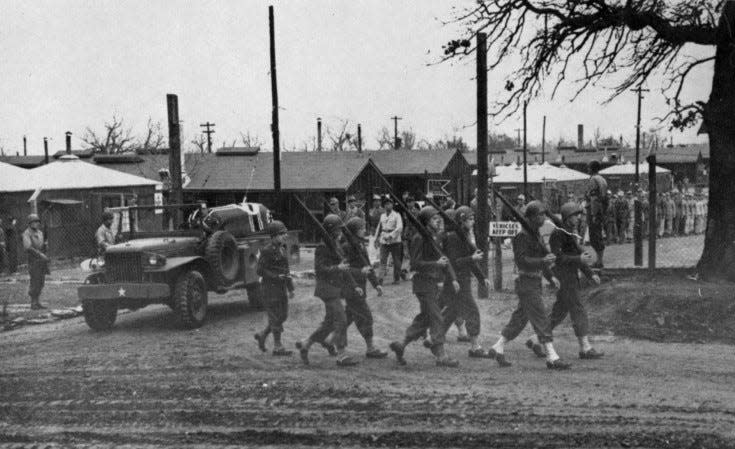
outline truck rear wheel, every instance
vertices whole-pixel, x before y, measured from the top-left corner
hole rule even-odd
[[[116,319],[117,311],[117,306],[113,301],[105,300],[87,300],[82,302],[83,315],[86,322],[90,328],[96,331],[102,331],[109,330],[113,325]]]
[[[237,280],[237,276],[240,268],[237,243],[234,237],[228,231],[215,231],[209,238],[206,244],[205,257],[210,265],[216,285],[228,286]]]
[[[207,309],[207,288],[206,283],[202,275],[196,271],[188,271],[180,275],[175,284],[173,294],[171,301],[174,305],[174,309],[180,325],[186,328],[197,328],[203,325],[206,317]]]

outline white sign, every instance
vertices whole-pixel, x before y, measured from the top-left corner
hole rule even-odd
[[[427,192],[436,196],[437,195],[450,196],[450,192],[446,188],[450,184],[451,180],[443,179],[428,179],[427,182]]]
[[[489,237],[513,237],[518,234],[522,230],[520,222],[510,221],[493,221],[489,223]]]

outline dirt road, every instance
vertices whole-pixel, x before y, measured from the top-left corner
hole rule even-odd
[[[296,358],[276,358],[259,352],[251,335],[263,325],[263,313],[249,310],[245,301],[235,301],[239,293],[213,297],[209,322],[197,331],[176,330],[169,310],[161,306],[121,315],[112,333],[91,333],[81,318],[0,334],[0,447],[218,447],[243,444],[259,446],[436,447],[724,447],[735,445],[735,358],[729,345],[659,344],[605,336],[596,338],[595,345],[608,354],[602,361],[584,362],[576,358],[577,345],[568,322],[557,332],[558,352],[575,363],[571,372],[551,372],[523,346],[526,334],[508,346],[507,354],[515,366],[501,370],[492,362],[466,359],[467,346],[456,343],[451,331],[449,351],[463,362],[457,370],[435,368],[427,350],[417,344],[407,350],[408,367],[398,367],[394,360],[365,360],[356,368],[338,369],[324,351],[314,349],[311,367],[302,367]],[[375,313],[377,340],[382,347],[400,336],[418,308],[407,284],[388,286],[385,297],[370,299]],[[312,286],[301,280],[284,337],[289,346],[315,328],[322,315],[322,304],[311,296]],[[516,302],[509,294],[481,303],[486,346],[493,342]],[[361,356],[365,346],[354,329],[349,330],[350,350]]]

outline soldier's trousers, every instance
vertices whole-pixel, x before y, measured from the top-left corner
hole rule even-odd
[[[523,276],[519,276],[515,282],[515,289],[519,299],[519,303],[516,309],[513,313],[509,322],[502,331],[501,335],[510,341],[516,338],[523,330],[529,321],[537,335],[540,343],[545,343],[553,341],[549,320],[545,307],[542,300],[542,286],[541,279]]]
[[[268,324],[265,332],[283,333],[283,324],[286,320],[288,315],[288,299],[287,294],[284,288],[270,287],[264,285],[262,288],[264,306],[266,310],[268,318]]]
[[[433,345],[438,346],[443,344],[445,339],[445,327],[439,302],[439,291],[438,287],[434,287],[431,291],[415,293],[419,301],[420,308],[420,312],[414,319],[406,331],[405,342],[412,342],[424,336],[428,330]]]
[[[346,317],[347,323],[346,327],[349,327],[353,322],[361,336],[366,340],[373,337],[373,317],[370,309],[367,303],[366,285],[362,285],[363,295],[357,295],[354,291],[345,297],[346,303]]]
[[[30,283],[28,293],[30,297],[34,300],[38,299],[45,284],[45,279],[47,271],[47,267],[45,263],[33,262],[29,264]]]
[[[392,258],[393,262],[393,277],[394,281],[399,281],[401,277],[403,246],[403,242],[397,242],[399,243],[386,244],[380,245],[380,255],[381,279],[387,275],[387,263],[389,254]]]
[[[551,331],[564,321],[567,315],[570,315],[575,335],[581,337],[588,335],[589,329],[588,318],[586,310],[580,299],[579,288],[565,288],[563,285],[556,295],[556,300],[553,305],[549,320]]]
[[[318,328],[309,338],[313,342],[322,343],[333,332],[332,343],[339,349],[344,349],[347,344],[346,339],[347,321],[345,309],[341,298],[322,298],[325,305],[325,315],[324,319]]]
[[[480,333],[480,315],[478,306],[476,301],[472,294],[471,287],[472,285],[469,279],[465,280],[459,279],[460,287],[459,292],[454,292],[451,287],[451,283],[445,283],[442,295],[444,308],[442,313],[445,326],[444,333],[459,319],[464,321],[466,327],[467,333],[470,337],[477,337]]]

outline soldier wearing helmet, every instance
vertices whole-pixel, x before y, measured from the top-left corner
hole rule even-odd
[[[318,328],[305,340],[295,343],[299,350],[301,358],[304,364],[309,364],[308,352],[313,343],[319,343],[331,353],[337,356],[337,366],[352,366],[358,364],[357,360],[346,354],[347,340],[347,318],[343,301],[344,293],[347,288],[355,289],[357,294],[363,295],[363,290],[358,286],[354,284],[354,279],[348,275],[350,267],[337,247],[331,245],[340,241],[342,234],[342,221],[340,217],[334,214],[328,214],[324,219],[322,226],[329,236],[323,236],[332,240],[329,245],[323,240],[315,249],[315,263],[316,285],[314,295],[322,300],[325,306],[325,318]],[[332,344],[327,344],[326,339],[332,333]]]
[[[463,320],[471,347],[468,352],[470,358],[493,358],[491,354],[483,349],[478,342],[480,331],[480,316],[478,306],[472,294],[472,288],[471,278],[473,274],[478,281],[489,287],[489,281],[478,267],[477,263],[482,260],[483,254],[476,246],[474,235],[475,216],[473,210],[467,206],[459,206],[454,213],[455,226],[448,226],[444,246],[448,258],[455,270],[459,286],[458,292],[449,288],[450,283],[445,281],[442,296],[446,305],[443,315],[445,326],[445,334],[449,326],[459,318]]]
[[[103,255],[109,246],[116,244],[116,237],[112,227],[114,217],[112,213],[108,211],[104,211],[102,214],[102,222],[95,234],[95,239],[98,251],[98,255]]]
[[[561,360],[554,349],[552,333],[544,304],[542,300],[542,276],[551,279],[552,275],[550,269],[556,260],[556,256],[546,250],[540,235],[538,231],[545,222],[546,205],[539,201],[531,201],[525,208],[525,218],[531,229],[524,229],[513,238],[513,249],[515,262],[518,268],[518,276],[515,282],[515,289],[519,298],[519,302],[508,323],[501,332],[501,337],[489,352],[494,355],[500,367],[506,367],[511,365],[504,356],[504,345],[518,336],[530,321],[540,343],[546,351],[540,355],[546,357],[547,369],[558,370],[570,369],[570,365]]]
[[[550,326],[552,330],[562,322],[567,315],[571,316],[574,331],[579,343],[580,351],[578,356],[582,359],[597,359],[602,357],[603,353],[595,350],[590,344],[588,337],[589,329],[587,313],[581,300],[579,291],[580,285],[578,273],[579,270],[589,279],[599,286],[600,278],[589,267],[593,259],[591,255],[580,247],[580,237],[574,234],[582,211],[576,203],[566,203],[561,208],[561,212],[564,228],[558,228],[553,231],[550,237],[549,243],[551,250],[556,256],[554,271],[560,282],[560,286],[550,316]]]
[[[46,250],[47,244],[43,233],[41,230],[41,222],[38,214],[30,214],[27,219],[28,227],[22,234],[22,242],[27,255],[30,279],[29,291],[28,292],[31,304],[31,310],[46,309],[40,302],[39,298],[45,283],[45,277],[49,270],[48,266],[50,259],[46,254]]]
[[[288,299],[294,298],[294,286],[290,272],[289,261],[289,252],[285,245],[285,240],[288,232],[284,223],[274,219],[267,228],[272,241],[261,250],[256,270],[257,274],[261,277],[261,292],[265,309],[267,313],[267,324],[263,331],[255,334],[255,338],[261,351],[267,352],[266,342],[269,334],[273,333],[274,347],[272,352],[273,356],[292,356],[292,351],[286,350],[282,343],[281,337],[284,329],[283,325],[287,318],[288,312]]]
[[[365,220],[359,217],[353,217],[345,223],[344,240],[342,244],[342,251],[349,266],[349,271],[362,291],[361,295],[352,288],[345,288],[343,294],[345,298],[346,306],[347,327],[354,323],[358,331],[366,343],[366,357],[375,359],[386,358],[388,353],[375,347],[373,339],[373,316],[366,300],[366,288],[368,280],[381,297],[383,292],[374,270],[370,264],[369,256],[365,244]]]
[[[437,366],[452,367],[458,367],[458,362],[447,355],[444,344],[445,328],[439,301],[439,286],[444,280],[449,260],[437,251],[434,243],[426,240],[421,231],[415,235],[410,245],[411,267],[415,273],[412,279],[414,293],[419,301],[420,311],[406,331],[403,341],[395,341],[390,344],[391,350],[395,353],[399,364],[405,364],[404,353],[406,346],[424,336],[428,330],[432,342],[431,351],[435,355]],[[434,239],[437,245],[441,246],[442,237],[440,233],[442,225],[442,219],[435,207],[425,206],[419,211],[418,219],[431,235],[425,237]],[[453,288],[459,291],[459,284],[454,282]]]

